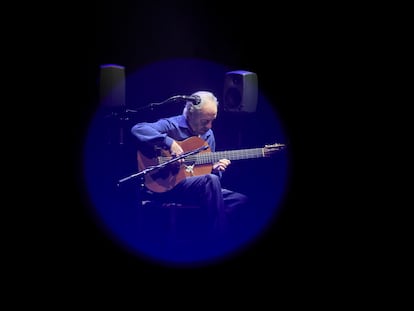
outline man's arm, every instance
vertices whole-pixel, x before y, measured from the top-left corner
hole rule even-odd
[[[138,123],[131,128],[131,132],[138,140],[138,142],[154,146],[166,147],[166,148],[170,149],[172,144],[173,144],[174,140],[167,135],[168,130],[170,130],[174,125],[167,119],[161,119],[152,123],[146,122]]]

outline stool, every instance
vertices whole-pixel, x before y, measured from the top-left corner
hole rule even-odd
[[[163,202],[155,199],[151,199],[151,195],[144,192],[139,201],[139,205],[141,221],[140,223],[145,232],[153,234],[161,239],[167,238],[167,241],[177,243],[194,238],[196,231],[201,228],[198,225],[202,220],[199,206],[195,205],[190,205],[173,202]]]

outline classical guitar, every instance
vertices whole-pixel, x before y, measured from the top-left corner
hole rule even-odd
[[[276,143],[271,145],[266,145],[262,148],[243,149],[237,150],[211,152],[207,142],[197,136],[193,136],[182,141],[178,142],[184,151],[190,154],[180,161],[170,162],[173,159],[168,151],[160,150],[158,156],[154,157],[148,157],[138,150],[137,154],[138,168],[140,172],[156,166],[160,167],[145,174],[144,179],[145,186],[153,192],[164,192],[173,188],[179,182],[186,177],[202,175],[211,173],[213,164],[219,160],[225,158],[231,160],[235,160],[256,158],[269,157],[278,151],[285,147],[285,145]],[[199,150],[197,153],[191,154],[192,150]],[[168,164],[163,166],[162,164]]]

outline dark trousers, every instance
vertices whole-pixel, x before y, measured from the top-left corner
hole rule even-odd
[[[247,205],[248,198],[243,194],[223,188],[221,186],[220,178],[214,174],[208,174],[206,175],[195,176],[186,178],[177,184],[173,189],[163,193],[159,193],[155,194],[158,200],[194,205],[198,205],[201,209],[203,221],[200,225],[200,229],[205,230],[209,237],[216,238],[221,238],[223,235],[226,236],[231,232],[233,224],[238,221],[238,215],[242,215]]]

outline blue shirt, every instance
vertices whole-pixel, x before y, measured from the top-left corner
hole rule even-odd
[[[153,147],[158,147],[169,150],[174,140],[179,142],[193,136],[195,136],[190,128],[184,115],[179,115],[167,118],[163,118],[153,123],[146,122],[138,123],[131,128],[131,133],[137,138],[139,143],[152,146]],[[216,147],[215,139],[213,131],[210,129],[205,133],[199,137],[207,142],[210,148],[211,152],[214,152]]]

